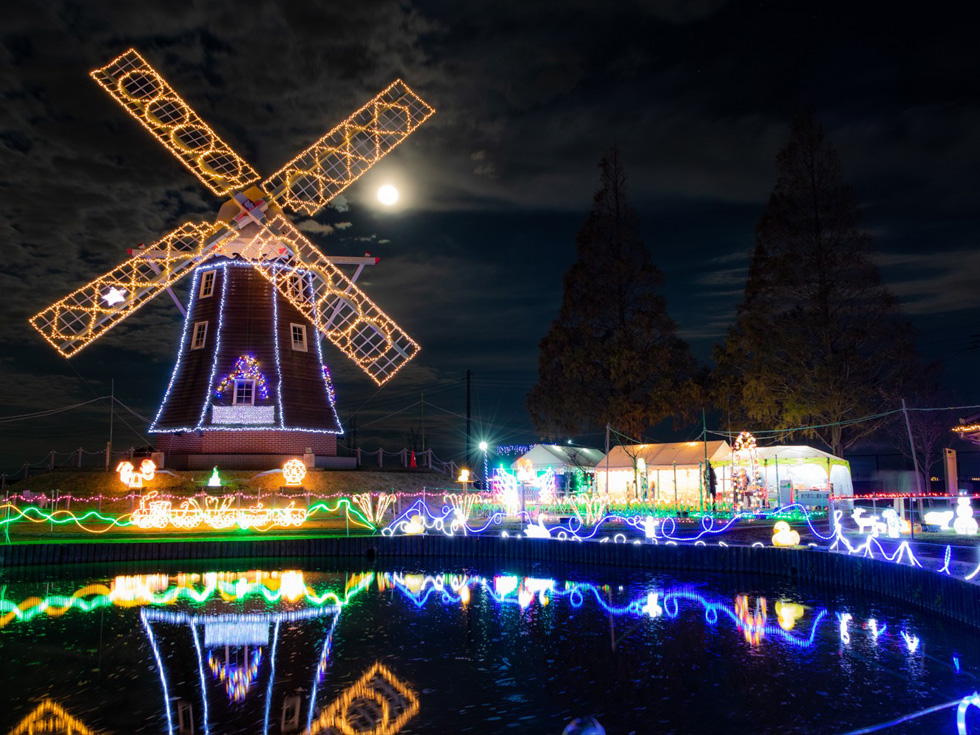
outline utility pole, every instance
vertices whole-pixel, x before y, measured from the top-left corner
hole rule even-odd
[[[605,475],[606,473],[605,482],[605,488],[607,499],[610,495],[609,480],[609,463],[610,441],[610,423],[607,422],[606,426],[605,441],[605,458],[606,466]]]
[[[111,456],[113,436],[114,410],[114,378],[111,378],[111,384],[110,407],[110,421],[108,443],[107,442],[105,467],[106,471],[110,471],[111,461]]]
[[[704,465],[701,480],[700,503],[702,516],[704,514],[705,504],[705,492],[706,486],[710,481],[710,474],[708,468],[707,426],[706,421],[706,415],[705,408],[702,406],[703,436],[704,460]]]
[[[426,450],[425,437],[424,410],[424,391],[420,395],[421,426],[421,448],[423,454]]]
[[[921,480],[919,468],[913,436],[911,431],[910,422],[905,400],[903,397],[902,402],[902,409],[909,439],[913,462],[916,481],[915,485],[917,493],[920,497],[922,493],[921,484]],[[913,503],[910,497],[909,513],[910,527],[910,537],[914,540],[914,530]],[[918,503],[921,505],[921,496]],[[920,507],[920,518],[922,508]]]
[[[471,375],[471,371],[467,369],[466,374],[466,427],[465,450],[465,459],[466,467],[469,468],[471,464]]]

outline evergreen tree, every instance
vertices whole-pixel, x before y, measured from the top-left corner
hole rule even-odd
[[[577,236],[577,258],[565,276],[563,298],[558,318],[540,344],[539,379],[528,396],[527,407],[538,430],[547,435],[580,433],[601,428],[608,422],[629,435],[638,436],[650,425],[689,414],[697,391],[696,366],[687,344],[676,335],[676,326],[667,313],[665,300],[659,292],[664,274],[653,264],[640,236],[635,212],[628,202],[625,189],[626,177],[615,146],[599,163],[601,186],[595,196],[591,212]]]
[[[819,440],[838,456],[857,440],[880,428],[880,420],[845,426],[847,421],[894,409],[901,389],[917,362],[910,338],[910,327],[899,311],[894,296],[884,287],[871,256],[873,237],[859,228],[860,212],[853,191],[844,183],[837,151],[826,139],[822,127],[809,115],[800,115],[791,124],[788,144],[777,156],[778,179],[756,231],[756,239],[743,301],[724,345],[716,348],[715,396],[718,409],[738,427],[791,428],[803,426],[826,425],[803,433]]]

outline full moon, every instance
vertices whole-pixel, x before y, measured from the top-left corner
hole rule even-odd
[[[377,196],[379,201],[386,206],[394,205],[399,200],[399,192],[393,185],[383,185],[378,189]]]

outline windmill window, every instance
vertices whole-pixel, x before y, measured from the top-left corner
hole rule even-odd
[[[288,276],[288,293],[291,299],[295,301],[302,302],[306,300],[306,290],[303,276],[299,274],[292,274]]]
[[[234,396],[233,403],[237,405],[245,404],[250,405],[254,405],[255,391],[255,380],[251,379],[236,379],[234,382]]]
[[[290,323],[292,349],[295,351],[307,351],[306,326],[301,324]]]
[[[213,293],[215,280],[215,270],[208,270],[202,274],[200,290],[199,294],[200,298],[210,297]]]
[[[192,350],[200,349],[205,346],[207,333],[208,323],[207,321],[203,321],[199,322],[195,322],[193,332],[191,347]]]

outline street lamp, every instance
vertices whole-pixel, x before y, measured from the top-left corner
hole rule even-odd
[[[483,453],[483,467],[484,471],[483,476],[483,490],[488,490],[488,462],[487,453],[489,445],[486,441],[480,441],[478,446]]]

